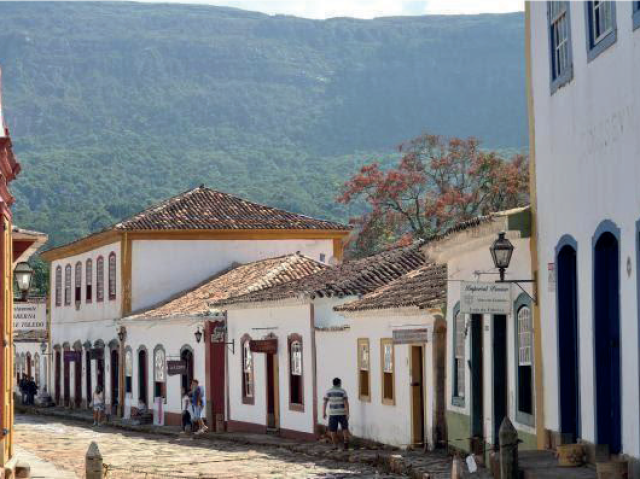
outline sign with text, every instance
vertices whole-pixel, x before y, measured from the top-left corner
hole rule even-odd
[[[511,283],[465,282],[461,282],[460,312],[464,314],[492,314],[507,315],[512,313],[512,304]]]
[[[275,354],[278,350],[278,339],[264,339],[262,340],[250,340],[250,351],[260,353]]]
[[[14,302],[13,321],[13,325],[14,331],[26,331],[39,330],[46,331],[46,303],[26,303]]]
[[[428,332],[427,328],[420,328],[416,329],[411,329],[393,330],[392,333],[393,343],[397,345],[405,344],[418,343],[424,343],[428,341]]]
[[[65,362],[81,361],[81,352],[77,351],[64,351],[63,358]]]
[[[186,361],[182,360],[171,360],[167,362],[167,372],[169,376],[178,375],[182,375],[187,374],[187,365]]]

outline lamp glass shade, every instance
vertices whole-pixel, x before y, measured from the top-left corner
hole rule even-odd
[[[199,342],[201,341],[203,334],[199,327],[198,330],[194,333],[197,343],[201,343]]]
[[[44,341],[43,341],[40,346],[40,347],[42,354],[45,354],[47,349],[47,343]]]
[[[511,242],[505,237],[505,233],[500,233],[498,237],[490,248],[491,255],[496,268],[501,269],[507,269],[509,266],[514,248]]]
[[[17,286],[20,291],[24,293],[28,292],[30,288],[32,279],[34,272],[27,262],[22,262],[15,266],[14,275],[16,280]]]

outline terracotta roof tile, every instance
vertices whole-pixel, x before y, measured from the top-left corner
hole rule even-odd
[[[358,260],[347,261],[339,265],[297,280],[255,292],[220,301],[219,306],[238,303],[269,301],[295,297],[300,293],[315,297],[321,297],[357,295],[367,294],[383,286],[426,263],[426,258],[420,249],[422,243],[418,242],[410,246],[393,249]]]
[[[414,270],[402,276],[389,284],[366,295],[360,299],[334,308],[337,311],[351,311],[374,310],[409,307],[415,307],[421,309],[440,306],[446,304],[447,284],[447,266],[433,263],[429,263]]]
[[[349,230],[347,226],[333,222],[322,220],[251,202],[247,200],[201,186],[159,203],[117,224],[113,228],[120,230],[206,230],[286,229],[307,230]]]
[[[299,254],[292,254],[284,256],[266,259],[233,267],[211,277],[196,287],[186,292],[180,293],[161,305],[129,317],[129,319],[150,319],[173,316],[182,316],[205,315],[209,312],[211,303],[243,294],[260,290],[283,283],[299,279],[308,275],[330,268],[324,264]]]

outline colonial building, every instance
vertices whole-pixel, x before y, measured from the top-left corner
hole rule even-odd
[[[532,313],[534,292],[531,283],[530,238],[530,215],[527,207],[475,219],[457,226],[447,232],[428,241],[423,253],[436,263],[447,266],[446,320],[447,324],[446,395],[446,416],[449,447],[469,453],[473,452],[480,458],[489,459],[490,452],[499,448],[498,432],[504,418],[508,416],[514,425],[521,441],[520,449],[536,449],[535,417],[537,413],[535,387],[536,373],[534,353]],[[511,263],[505,274],[505,280],[523,280],[520,284],[507,284],[507,314],[466,314],[461,308],[462,282],[495,282],[499,278],[489,249],[500,233],[504,233],[514,247]]]
[[[4,348],[0,358],[1,383],[0,392],[0,470],[12,469],[15,464],[13,453],[13,383],[15,376],[14,369],[13,320],[13,267],[20,261],[25,261],[37,247],[33,244],[38,242],[37,238],[13,226],[11,209],[14,199],[10,192],[9,185],[17,176],[21,169],[13,152],[11,139],[4,119],[2,105],[1,76],[0,70],[0,231],[0,273],[1,277],[0,306],[0,335],[4,340]]]
[[[405,445],[411,442],[409,422],[398,429],[382,420],[385,413],[405,414],[404,408],[408,403],[405,397],[409,390],[405,365],[394,368],[394,350],[391,325],[406,326],[405,320],[396,318],[388,322],[376,319],[346,318],[334,309],[388,284],[405,274],[425,265],[426,260],[418,244],[409,247],[399,248],[363,259],[350,261],[295,281],[219,302],[216,306],[227,309],[227,339],[236,345],[235,352],[227,351],[227,422],[229,431],[278,432],[284,436],[314,440],[322,426],[322,398],[333,377],[340,376],[350,397],[351,421],[354,433],[365,438]],[[367,340],[367,366],[370,370],[366,385],[359,386],[363,365],[357,353]],[[398,359],[406,360],[407,346],[398,348]],[[425,315],[421,324],[434,320]]]
[[[537,231],[536,268],[539,273],[540,318],[544,367],[544,426],[548,431],[547,444],[581,442],[598,446],[599,458],[621,453],[636,459],[640,458],[640,417],[638,410],[640,391],[639,349],[640,259],[640,114],[640,2],[528,2],[526,16],[529,120],[532,169],[532,200]],[[589,448],[590,458],[594,458],[595,448]]]
[[[183,390],[188,390],[192,379],[197,378],[205,392],[206,415],[209,422],[222,431],[224,423],[225,395],[225,350],[229,347],[234,352],[235,345],[227,345],[215,338],[214,331],[223,325],[226,314],[224,310],[210,308],[210,303],[263,289],[325,270],[329,266],[297,253],[261,260],[241,265],[234,264],[231,268],[214,275],[198,286],[156,307],[117,321],[117,328],[122,334],[124,354],[124,364],[125,418],[145,406],[153,409],[156,424],[180,425],[181,418]]]
[[[343,240],[349,233],[347,228],[341,225],[261,205],[206,188],[202,186],[155,205],[138,214],[102,231],[43,253],[42,257],[51,263],[51,339],[54,350],[51,391],[57,403],[79,408],[86,404],[97,384],[103,386],[108,406],[123,406],[125,394],[122,346],[114,321],[153,307],[188,288],[194,287],[236,263],[244,263],[297,252],[321,262],[341,259]],[[147,369],[151,364],[149,359],[157,343],[147,345]]]
[[[447,286],[447,266],[427,263],[357,300],[334,308],[346,318],[342,325],[330,327],[316,327],[316,349],[319,357],[318,364],[319,401],[333,378],[337,376],[350,385],[352,432],[359,437],[394,446],[432,449],[446,444],[445,397],[446,324],[445,313]],[[344,351],[341,355],[331,353],[335,351]],[[382,419],[393,416],[392,421]]]

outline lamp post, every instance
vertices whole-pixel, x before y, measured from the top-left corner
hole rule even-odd
[[[27,300],[29,291],[31,286],[31,282],[34,274],[34,271],[27,262],[22,262],[17,264],[14,270],[14,274],[18,289],[20,290],[22,297],[22,301],[26,302]]]
[[[534,288],[535,288],[536,279],[530,279],[505,280],[505,273],[510,264],[514,249],[513,245],[506,236],[506,232],[500,232],[498,237],[490,247],[490,251],[495,267],[499,270],[500,278],[498,282],[503,283],[515,283],[526,295],[530,297],[535,304],[537,304],[537,299],[535,293],[532,295],[523,288],[520,283],[534,283]]]

